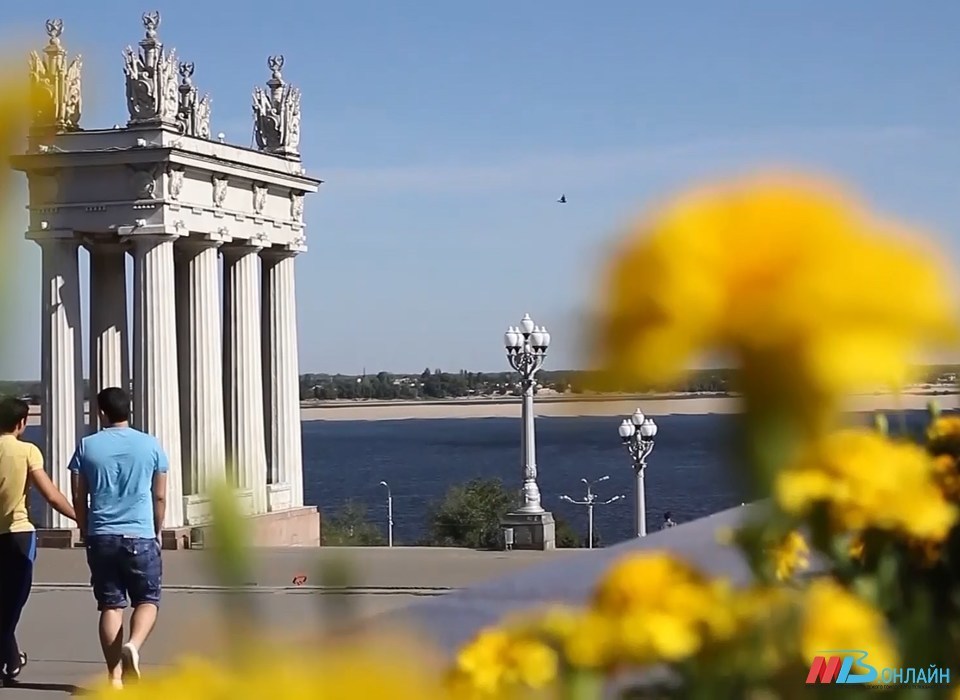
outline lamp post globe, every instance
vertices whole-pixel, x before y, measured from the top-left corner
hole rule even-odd
[[[641,437],[651,439],[657,435],[657,426],[652,418],[646,418],[640,426]]]

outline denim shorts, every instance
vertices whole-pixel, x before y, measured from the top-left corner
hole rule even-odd
[[[127,597],[134,607],[146,603],[159,605],[161,594],[162,564],[160,546],[156,539],[135,538],[117,535],[94,535],[87,537],[86,546],[87,560],[91,575],[91,584],[99,610],[110,609],[122,609],[127,607]]]

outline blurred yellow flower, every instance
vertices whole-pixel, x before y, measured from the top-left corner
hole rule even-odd
[[[448,678],[449,686],[460,696],[478,696],[501,697],[512,692],[525,689],[542,689],[556,680],[559,666],[558,654],[551,646],[527,631],[507,626],[483,630],[459,652],[454,669]]]
[[[960,457],[960,417],[949,416],[937,418],[927,429],[928,450],[936,456],[947,455],[955,458]]]
[[[871,528],[900,531],[922,539],[942,540],[957,518],[957,508],[946,501],[935,480],[931,458],[921,447],[910,443],[893,441],[873,431],[850,429],[835,432],[814,443],[790,466],[776,475],[775,498],[788,514],[803,516],[818,504],[826,504],[834,526],[845,532],[859,532]]]
[[[933,458],[934,479],[939,486],[946,499],[954,503],[960,502],[960,469],[959,471],[956,457],[946,454],[940,454]]]
[[[944,437],[960,437],[960,417],[956,416],[941,416],[934,421],[927,429],[927,435],[929,440],[934,440]]]
[[[395,649],[389,653],[378,647],[380,654],[370,650],[326,650],[322,653],[285,653],[273,648],[263,654],[263,663],[252,663],[236,667],[222,666],[209,661],[189,659],[168,671],[146,676],[139,682],[125,686],[122,696],[134,700],[259,700],[264,697],[286,700],[312,700],[319,697],[329,700],[356,700],[360,698],[389,698],[397,700],[438,700],[449,697],[440,683],[425,671],[424,660]],[[95,690],[89,696],[94,700],[116,698],[116,691],[107,687]]]
[[[7,67],[5,72],[0,73],[0,221],[6,222],[5,215],[12,210],[11,185],[13,172],[9,163],[10,156],[18,147],[28,119],[31,106],[26,71],[13,73],[9,67],[22,65],[22,56],[13,57],[9,56],[1,64]],[[4,235],[0,235],[0,330],[3,330],[3,318],[18,296],[14,289],[7,287],[13,283],[13,276],[6,273],[15,263],[14,247],[19,245],[16,238],[7,231]]]
[[[611,629],[619,655],[639,663],[682,659],[694,654],[709,640],[728,638],[736,630],[736,616],[732,607],[733,593],[728,583],[708,579],[687,564],[665,553],[655,552],[647,554],[627,556],[614,565],[600,581],[593,597],[592,610],[614,622]]]
[[[934,566],[941,561],[944,545],[942,540],[937,541],[933,540],[920,540],[918,539],[909,541],[908,546],[910,553],[915,561],[923,568],[929,568]]]
[[[798,572],[809,568],[809,548],[803,536],[798,531],[791,531],[771,549],[770,554],[773,560],[777,580],[784,581],[791,578]]]
[[[801,649],[804,660],[809,664],[818,656],[828,655],[831,650],[853,649],[866,651],[869,656],[868,662],[878,670],[899,667],[899,658],[895,643],[882,614],[832,580],[824,578],[814,581],[806,592],[801,632]]]
[[[771,673],[783,666],[790,657],[795,656],[797,643],[796,636],[797,617],[802,599],[800,590],[792,587],[775,585],[771,586],[754,586],[738,591],[735,598],[734,605],[738,621],[738,641],[745,642],[749,656],[742,661],[756,671],[758,665],[766,673]]]
[[[863,561],[865,553],[865,542],[862,536],[858,534],[853,537],[850,542],[847,551],[848,555],[852,560],[859,561]]]
[[[789,389],[794,403],[804,396],[819,402],[864,388],[904,385],[914,352],[930,343],[955,340],[956,320],[938,260],[890,234],[893,227],[871,217],[838,193],[805,180],[765,178],[689,193],[634,228],[627,241],[612,259],[599,311],[599,327],[594,329],[598,364],[616,377],[628,377],[652,388],[667,386],[679,378],[698,354],[717,352],[731,353],[741,361],[745,391],[769,392],[772,397]]]

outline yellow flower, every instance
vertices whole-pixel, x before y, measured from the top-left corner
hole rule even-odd
[[[449,679],[450,687],[474,690],[476,695],[496,697],[525,688],[542,690],[557,678],[559,661],[556,651],[542,640],[525,631],[506,626],[502,628],[490,628],[483,630],[459,652],[454,670]]]
[[[865,542],[862,536],[858,534],[852,538],[849,544],[847,553],[852,560],[859,561],[863,561],[865,554]]]
[[[922,568],[929,568],[934,566],[940,562],[945,542],[941,541],[916,539],[908,542],[909,551],[912,556],[919,564]]]
[[[958,470],[957,460],[954,456],[947,454],[941,454],[934,457],[933,462],[934,477],[946,499],[954,503],[960,502],[960,470]]]
[[[929,440],[933,440],[943,437],[960,437],[960,417],[956,416],[941,416],[931,425],[927,428],[927,435]]]
[[[947,455],[960,458],[960,417],[954,416],[945,416],[935,420],[927,429],[928,449],[933,455]]]
[[[749,655],[743,662],[755,670],[758,665],[768,673],[780,668],[795,654],[797,614],[802,600],[800,591],[795,588],[777,585],[773,586],[754,586],[738,591],[734,603],[738,624],[737,642],[743,644]]]
[[[790,466],[777,475],[774,497],[786,512],[797,516],[806,515],[816,504],[825,504],[835,527],[845,532],[861,532],[871,527],[883,530],[899,531],[923,539],[942,540],[956,519],[957,509],[946,501],[934,478],[932,461],[922,448],[910,443],[892,441],[872,431],[851,429],[836,432],[814,443]]]
[[[592,610],[610,621],[610,627],[601,629],[597,624],[596,637],[608,632],[614,636],[615,654],[620,658],[639,663],[680,660],[696,653],[709,641],[729,637],[736,629],[736,618],[732,606],[732,591],[726,582],[709,580],[693,568],[665,553],[654,553],[628,556],[613,566],[600,582],[593,597]]]
[[[771,553],[775,568],[775,575],[778,580],[783,581],[793,577],[796,572],[806,570],[809,566],[809,547],[800,532],[791,531],[779,542],[772,548]]]
[[[9,56],[1,63],[7,67],[6,72],[0,72],[0,221],[7,221],[6,215],[14,206],[11,196],[14,191],[11,185],[15,175],[9,164],[10,155],[16,150],[29,114],[30,104],[25,72],[19,67],[24,65],[22,56]],[[7,330],[4,324],[6,313],[14,308],[14,300],[18,300],[23,293],[13,288],[15,275],[9,274],[16,264],[16,250],[21,247],[16,237],[8,232],[0,237],[0,332]],[[11,77],[10,66],[17,66],[17,77]],[[22,207],[23,203],[17,202],[16,209]],[[0,349],[0,360],[5,352]]]
[[[956,323],[938,260],[890,234],[893,227],[876,220],[828,188],[796,179],[756,179],[685,195],[633,229],[625,245],[613,257],[601,300],[595,337],[598,365],[618,377],[628,377],[650,387],[663,387],[677,380],[699,354],[725,352],[739,358],[743,371],[744,390],[824,400],[876,385],[902,386],[908,378],[913,352],[929,343],[955,339]]]
[[[448,697],[440,682],[425,671],[421,658],[393,649],[379,648],[379,653],[374,653],[375,643],[371,649],[326,650],[322,653],[279,653],[276,648],[263,655],[264,663],[251,663],[233,668],[198,659],[188,659],[168,671],[146,676],[140,683],[127,685],[122,696],[134,700],[257,700],[263,698],[276,698],[284,700],[312,700],[319,697],[329,700],[356,700],[360,698],[389,698],[399,700],[440,700]],[[90,695],[93,700],[103,700],[118,697],[112,688],[99,688]]]
[[[811,584],[806,594],[801,634],[801,649],[804,660],[809,664],[818,656],[830,656],[832,651],[841,649],[864,650],[869,654],[865,661],[875,667],[879,673],[883,668],[895,668],[899,666],[898,652],[883,615],[830,579],[819,579]]]

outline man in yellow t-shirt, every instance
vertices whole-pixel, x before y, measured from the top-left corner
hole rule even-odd
[[[24,401],[13,398],[0,399],[0,685],[12,684],[26,663],[26,655],[20,651],[16,638],[16,629],[22,612],[30,593],[36,549],[36,532],[30,520],[27,503],[28,489],[31,483],[54,509],[67,517],[75,520],[75,512],[69,501],[57,488],[43,469],[43,457],[36,445],[19,439],[26,427],[29,407]]]

